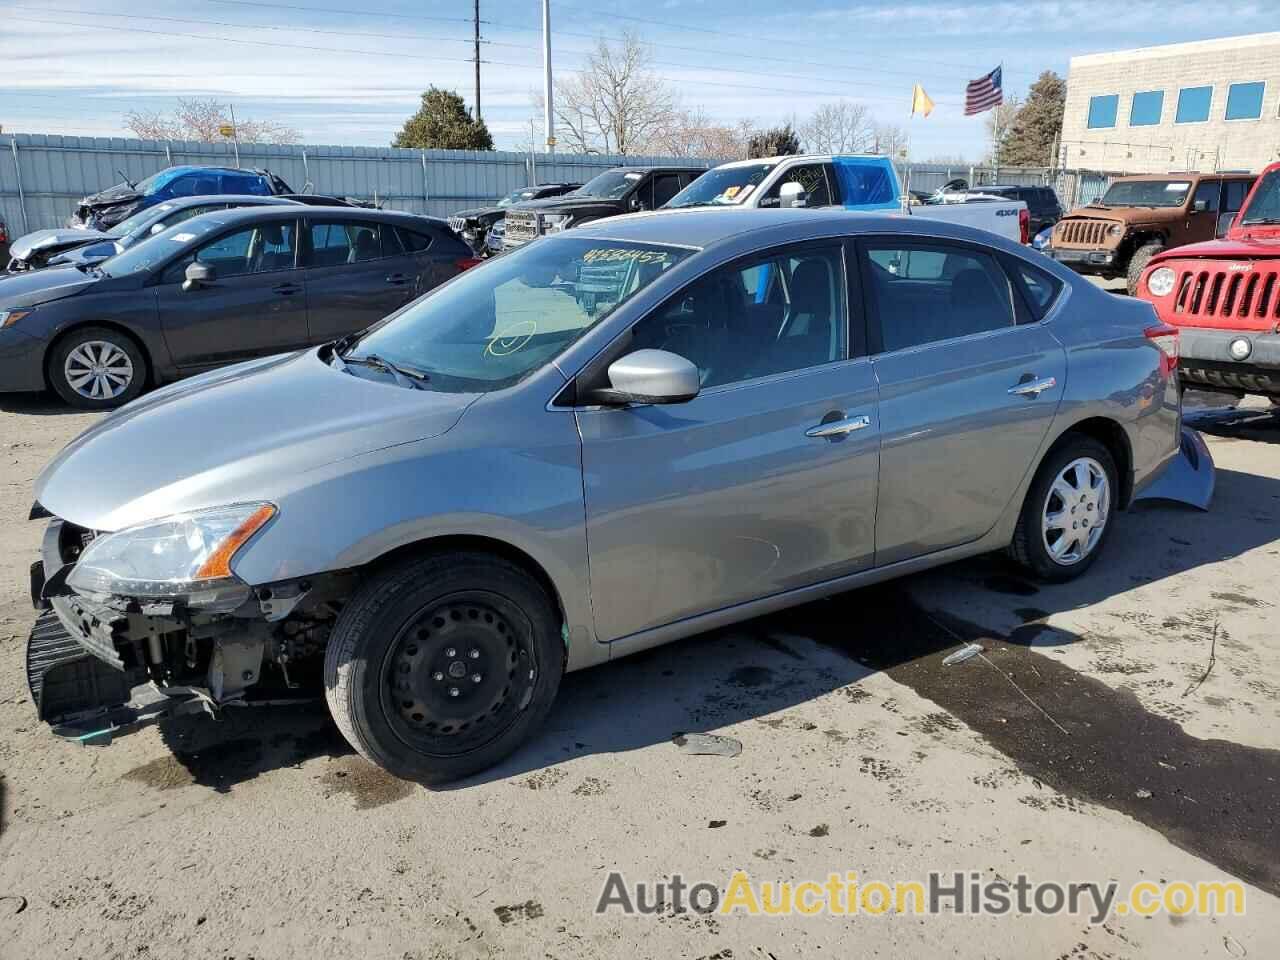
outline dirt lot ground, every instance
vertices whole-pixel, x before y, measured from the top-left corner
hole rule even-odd
[[[1280,642],[1275,625],[1280,548],[1280,419],[1259,406],[1200,415],[1220,472],[1212,512],[1149,504],[1124,514],[1100,563],[1078,584],[1037,589],[997,558],[959,564],[890,586],[856,592],[569,677],[544,733],[497,771],[438,792],[392,780],[350,753],[320,707],[238,712],[219,725],[196,721],[145,730],[99,749],[57,741],[34,719],[23,677],[24,638],[33,619],[25,579],[43,524],[26,521],[32,478],[58,448],[93,420],[36,397],[0,400],[0,958],[340,958],[612,957],[767,958],[886,956],[1111,958],[1274,957],[1280,940]],[[1244,918],[1114,917],[1097,926],[1080,917],[780,918],[592,915],[609,870],[635,882],[678,874],[724,887],[736,867],[759,879],[816,879],[853,869],[863,881],[921,879],[931,870],[1037,880],[1248,880]],[[671,741],[678,731],[712,731],[742,741],[739,757],[687,755]],[[986,656],[944,668],[943,656],[975,638]]]

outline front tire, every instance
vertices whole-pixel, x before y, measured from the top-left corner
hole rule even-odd
[[[1160,243],[1150,243],[1142,246],[1134,252],[1129,262],[1126,273],[1127,283],[1127,290],[1130,296],[1137,296],[1140,278],[1153,257],[1164,250],[1164,245]]]
[[[509,755],[541,725],[556,695],[565,664],[565,650],[556,606],[535,578],[504,559],[480,553],[441,553],[400,564],[369,578],[345,606],[328,641],[324,671],[327,703],[340,732],[362,756],[398,777],[429,784],[452,781],[490,767]]]
[[[1087,436],[1071,434],[1047,456],[1034,478],[1021,511],[1010,550],[1013,559],[1041,580],[1063,583],[1082,575],[1096,560],[1114,523],[1118,480],[1114,459],[1103,444]]]
[[[138,396],[145,386],[147,369],[146,360],[141,349],[130,336],[111,328],[90,326],[75,330],[59,341],[49,355],[47,374],[50,385],[69,405],[88,410],[105,410],[121,406]]]

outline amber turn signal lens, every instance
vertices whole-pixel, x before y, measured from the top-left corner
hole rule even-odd
[[[272,504],[265,504],[256,510],[226,538],[217,547],[200,568],[196,575],[196,580],[225,578],[231,576],[230,563],[237,550],[274,516],[276,509]]]

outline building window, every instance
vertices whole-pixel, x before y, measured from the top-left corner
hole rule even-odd
[[[1129,125],[1136,126],[1157,125],[1161,122],[1163,103],[1163,91],[1150,91],[1146,92],[1135,93],[1132,98]]]
[[[1212,86],[1181,88],[1179,96],[1175,123],[1187,123],[1208,121],[1213,90]]]
[[[1087,125],[1088,129],[1111,128],[1115,127],[1118,108],[1118,95],[1103,95],[1090,97]]]
[[[1261,118],[1262,104],[1265,86],[1264,81],[1230,84],[1228,95],[1225,120],[1249,120]]]

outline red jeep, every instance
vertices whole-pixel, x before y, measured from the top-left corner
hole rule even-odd
[[[1280,405],[1280,162],[1265,169],[1222,239],[1179,247],[1154,256],[1143,273],[1136,294],[1152,303],[1163,321],[1180,328],[1180,372],[1184,384],[1201,385],[1239,395],[1258,393]]]

